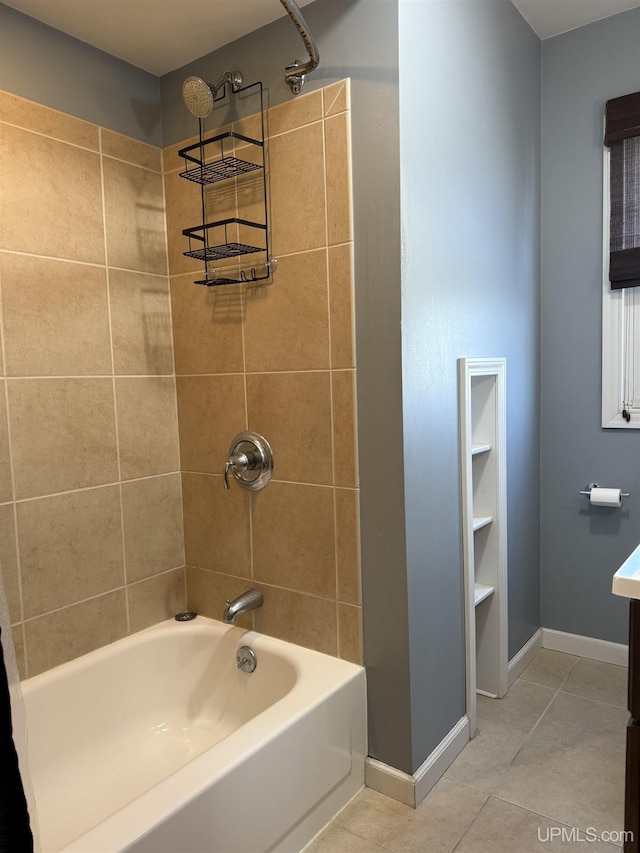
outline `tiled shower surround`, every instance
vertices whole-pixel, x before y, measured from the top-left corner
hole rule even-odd
[[[280,262],[272,284],[210,289],[193,285],[202,267],[181,254],[186,248],[181,230],[199,223],[199,188],[179,177],[178,145],[161,150],[0,91],[0,287],[2,295],[2,370],[0,412],[0,556],[22,674],[31,675],[167,617],[186,606],[219,619],[226,600],[254,584],[265,592],[264,608],[239,620],[257,630],[352,660],[361,661],[357,456],[355,445],[355,377],[348,81],[342,81],[267,111],[272,253]],[[264,433],[276,457],[273,480],[262,493],[248,494],[232,481],[230,492],[223,489],[222,472],[231,438],[245,428]]]

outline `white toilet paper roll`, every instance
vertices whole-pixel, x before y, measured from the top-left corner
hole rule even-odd
[[[592,487],[590,494],[590,500],[591,504],[597,506],[620,507],[622,502],[621,495],[621,490],[618,488],[610,488]]]

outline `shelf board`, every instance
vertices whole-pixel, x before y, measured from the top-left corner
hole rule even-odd
[[[475,532],[486,526],[490,525],[493,521],[493,516],[487,516],[473,515],[473,532]]]
[[[493,595],[495,591],[495,587],[488,585],[476,583],[474,585],[474,589],[475,607],[481,602]]]
[[[482,443],[477,443],[472,445],[472,449],[471,452],[472,456],[489,452],[492,450],[492,446],[490,444]]]

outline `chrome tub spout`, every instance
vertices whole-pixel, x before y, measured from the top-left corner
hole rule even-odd
[[[239,596],[233,600],[227,600],[222,619],[223,623],[230,624],[235,623],[237,617],[242,614],[258,608],[262,606],[264,600],[262,592],[254,588],[252,588]]]

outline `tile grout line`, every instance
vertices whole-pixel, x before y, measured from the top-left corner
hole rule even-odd
[[[341,659],[343,652],[341,638],[341,621],[339,595],[338,542],[338,520],[336,486],[336,443],[334,389],[334,377],[331,310],[330,254],[329,249],[328,173],[327,158],[326,127],[325,92],[324,87],[321,91],[322,129],[322,156],[324,200],[324,221],[326,302],[328,341],[329,384],[329,403],[331,446],[331,476],[333,521],[334,571],[333,585],[334,589],[336,638],[336,656]]]
[[[0,506],[7,505],[13,502],[20,504],[51,498],[60,497],[66,495],[106,488],[118,486],[120,481],[114,480],[104,483],[97,483],[92,485],[68,489],[58,492],[48,493],[3,502]],[[124,479],[122,483],[134,483],[164,477],[174,476],[180,473],[179,469],[156,474],[139,477]],[[210,477],[215,475],[206,475]]]
[[[167,288],[169,321],[171,332],[171,355],[172,375],[174,386],[175,416],[178,444],[178,466],[180,501],[182,541],[183,583],[182,581],[184,606],[187,608],[188,595],[186,565],[186,549],[184,532],[185,528],[184,519],[184,498],[182,476],[182,450],[180,442],[178,395],[175,350],[173,311],[173,293],[171,283],[169,249],[169,232],[167,211],[166,174],[165,176],[163,148],[160,149],[163,209],[166,282]]]
[[[472,820],[453,847],[449,853],[455,853],[466,836],[470,831],[488,804],[492,797],[492,794],[488,794],[485,800],[478,811],[474,816]]]
[[[459,846],[465,837],[469,832],[488,803],[492,798],[515,808],[521,809],[540,818],[551,821],[562,826],[570,826],[563,822],[551,817],[535,811],[519,804],[516,804],[499,796],[494,793],[499,783],[498,781],[489,794],[485,802],[450,853],[456,853]],[[539,726],[555,700],[562,690],[562,688],[581,659],[578,655],[556,690],[554,694],[529,733],[526,737],[502,775],[510,768],[535,731]],[[525,683],[535,684],[536,686],[544,687],[547,685],[540,685],[535,682],[530,682],[523,679]],[[607,762],[619,767],[620,765],[613,762]],[[521,676],[513,683],[516,683],[523,677]]]
[[[100,179],[101,183],[102,218],[106,280],[110,351],[112,372],[111,380],[114,411],[114,424],[118,481],[117,485],[118,489],[120,515],[122,567],[126,632],[128,636],[131,632],[131,623],[129,606],[126,547],[125,538],[125,524],[122,485],[122,476],[116,383],[115,368],[115,357],[113,341],[113,330],[111,304],[111,289],[107,235],[106,198],[104,164],[102,149],[102,128],[99,128]]]
[[[628,712],[627,706],[617,704],[603,700],[585,696],[570,691],[566,691],[560,690],[565,695],[570,696],[588,701],[596,702],[596,703],[610,707],[622,709]],[[616,666],[616,664],[610,664],[608,665]]]
[[[122,584],[106,590],[59,607],[44,611],[24,620],[25,624],[37,621],[48,616],[68,610],[73,607],[79,606],[94,601],[122,590],[126,592],[126,586]],[[161,576],[170,574],[184,568],[183,566],[176,566],[147,576],[131,582],[130,586],[134,586],[142,584]]]
[[[536,731],[552,704],[560,693],[562,687],[577,664],[580,658],[577,658],[573,663],[571,667],[563,679],[550,700],[534,725],[527,735],[525,739],[511,761],[508,766],[510,768],[517,757],[528,742],[535,731]],[[536,685],[540,687],[545,685]],[[526,683],[535,683],[533,682],[525,682]]]

